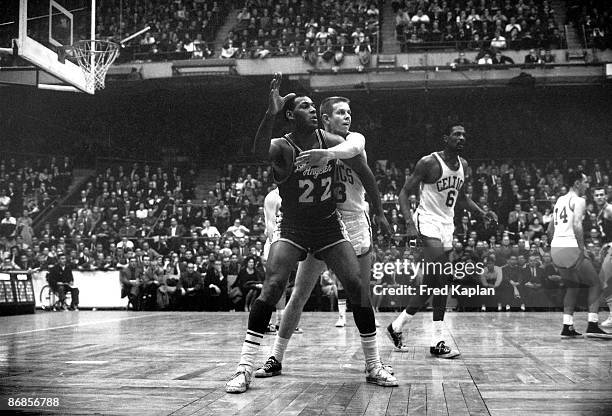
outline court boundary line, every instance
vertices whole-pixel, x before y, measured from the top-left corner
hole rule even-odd
[[[159,314],[149,314],[147,315],[142,315],[130,317],[111,319],[100,321],[88,322],[66,325],[54,327],[37,329],[7,333],[1,333],[0,337],[5,336],[18,335],[31,333],[38,332],[49,331],[58,329],[62,329],[74,327],[78,327],[116,322],[127,320],[144,318],[154,316],[159,316]]]

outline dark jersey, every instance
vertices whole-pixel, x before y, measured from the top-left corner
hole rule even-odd
[[[337,160],[330,160],[326,166],[307,169],[301,172],[296,172],[293,168],[287,178],[281,181],[276,180],[282,200],[281,210],[283,222],[288,221],[292,223],[303,224],[315,223],[332,215],[336,208],[336,203],[332,193],[332,181]],[[283,137],[293,150],[293,162],[302,150],[292,139],[292,134],[288,134]],[[316,133],[320,148],[324,149],[328,147],[321,131],[317,128]]]
[[[598,218],[598,222],[600,230],[602,237],[603,243],[608,243],[612,242],[612,220],[604,218],[603,215],[605,208],[600,211]]]

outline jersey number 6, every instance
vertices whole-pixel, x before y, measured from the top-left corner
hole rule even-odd
[[[447,195],[446,204],[448,207],[452,207],[454,206],[456,191],[454,190],[450,190]]]
[[[315,197],[313,194],[315,188],[315,184],[312,180],[308,179],[302,179],[304,180],[299,180],[298,185],[300,189],[301,193],[298,200],[301,203],[315,203]],[[331,197],[331,191],[332,177],[321,178],[321,188],[325,188],[323,193],[320,198],[320,200],[316,202],[323,202]]]

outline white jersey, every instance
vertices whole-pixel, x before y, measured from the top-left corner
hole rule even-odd
[[[440,223],[453,223],[454,213],[454,209],[458,194],[464,183],[465,176],[463,167],[459,158],[459,168],[455,170],[450,169],[437,152],[431,154],[439,162],[441,169],[441,177],[433,184],[421,183],[420,194],[420,201],[416,213],[424,216],[435,217]]]
[[[558,198],[555,204],[553,212],[554,230],[553,241],[562,239],[565,240],[569,239],[576,240],[575,234],[573,226],[574,220],[574,212],[570,205],[573,198],[577,198],[578,196],[571,192]]]
[[[282,199],[279,193],[279,189],[275,188],[267,194],[264,200],[264,209],[265,231],[269,241],[271,238],[277,223],[279,222],[282,216],[281,209],[280,211]]]
[[[336,168],[334,188],[335,188],[337,208],[342,211],[355,212],[368,212],[370,206],[365,199],[365,189],[359,177],[349,166],[338,160]],[[365,151],[362,151],[362,155],[367,159]]]

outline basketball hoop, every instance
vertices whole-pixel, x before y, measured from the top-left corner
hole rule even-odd
[[[110,66],[115,60],[119,53],[119,45],[110,41],[98,40],[82,40],[77,42],[70,48],[79,65],[83,71],[87,88],[91,91],[99,90],[105,88],[105,76]]]

